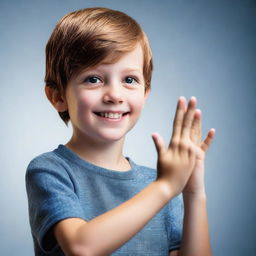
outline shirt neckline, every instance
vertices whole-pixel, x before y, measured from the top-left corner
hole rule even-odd
[[[113,170],[101,167],[89,162],[84,159],[80,158],[80,156],[70,149],[64,145],[63,144],[59,144],[59,146],[53,151],[59,155],[60,155],[73,163],[82,167],[86,169],[84,170],[89,170],[89,172],[93,174],[97,174],[106,176],[118,179],[132,179],[136,177],[137,175],[138,170],[137,166],[129,157],[125,157],[129,162],[131,169],[130,169],[126,171],[121,171]]]

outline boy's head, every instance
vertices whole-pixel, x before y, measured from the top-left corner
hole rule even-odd
[[[126,14],[118,11],[105,8],[87,8],[70,13],[63,17],[56,26],[46,46],[46,69],[45,82],[47,86],[57,90],[64,95],[68,83],[72,76],[87,68],[93,67],[103,62],[114,63],[120,59],[124,54],[133,50],[139,42],[143,50],[143,74],[145,82],[145,90],[150,90],[151,77],[153,68],[151,51],[148,40],[146,35],[137,22]],[[63,121],[67,124],[70,118],[68,111],[58,112]]]

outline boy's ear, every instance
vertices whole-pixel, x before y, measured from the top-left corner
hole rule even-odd
[[[68,110],[67,102],[58,90],[50,87],[49,86],[45,86],[45,92],[48,99],[54,107],[58,112],[63,112]]]

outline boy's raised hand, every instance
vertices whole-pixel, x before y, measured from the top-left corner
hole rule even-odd
[[[182,192],[187,193],[204,193],[204,162],[205,154],[214,136],[215,131],[211,128],[205,140],[201,143],[201,111],[195,107],[197,102],[195,97],[191,97],[188,106],[187,106],[185,97],[180,97],[178,101],[173,127],[173,134],[168,147],[165,146],[163,138],[157,133],[152,134],[153,139],[158,153],[157,172],[157,180],[163,182],[169,186],[167,186],[172,195],[176,195]]]

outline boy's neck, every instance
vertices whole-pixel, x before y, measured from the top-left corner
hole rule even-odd
[[[123,155],[123,149],[124,139],[115,142],[109,143],[101,143],[93,141],[89,141],[84,138],[82,139],[78,139],[73,135],[69,142],[65,146],[77,154],[81,158],[93,164],[103,168],[119,171],[126,171],[131,169],[129,162]]]

